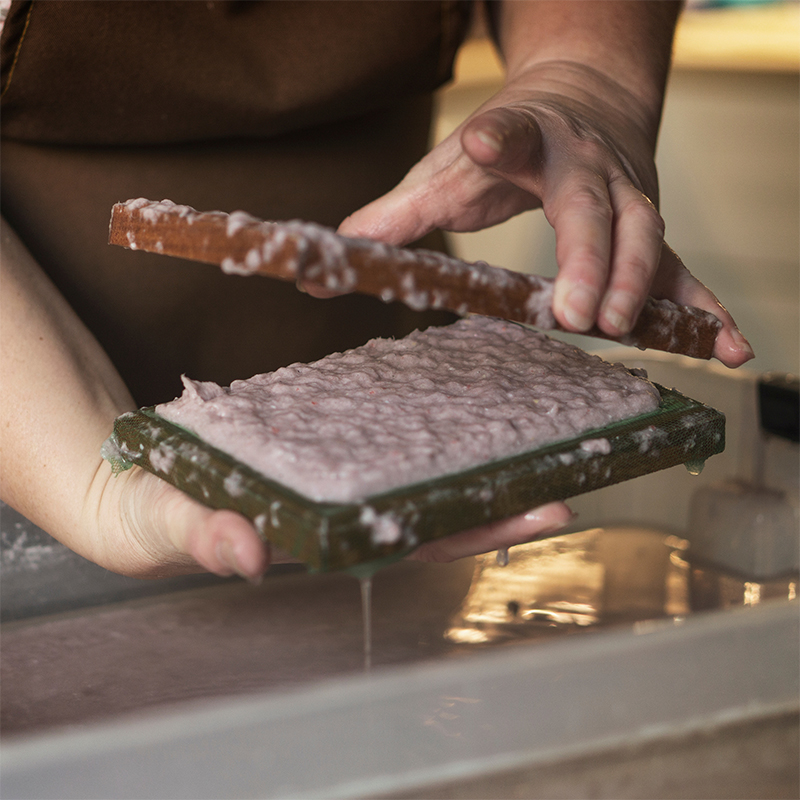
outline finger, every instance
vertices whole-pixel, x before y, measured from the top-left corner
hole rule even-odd
[[[364,238],[399,246],[415,241],[433,230],[435,226],[426,222],[417,211],[413,198],[413,193],[409,187],[410,179],[408,175],[405,180],[388,193],[349,215],[338,227],[337,234],[350,238]],[[298,289],[318,299],[327,299],[343,294],[307,280],[302,280],[298,282]]]
[[[594,325],[607,282],[611,249],[612,209],[606,182],[598,174],[581,171],[564,177],[556,199],[545,206],[545,212],[556,233],[556,259],[560,269],[554,285],[553,313],[560,324],[568,330],[576,332],[585,332]]]
[[[448,562],[461,558],[500,549],[531,541],[540,536],[552,533],[565,527],[574,516],[567,506],[560,502],[554,502],[540,507],[528,513],[472,529],[424,544],[411,554],[412,559],[429,562]]]
[[[532,196],[528,188],[517,186],[513,180],[501,177],[475,161],[464,152],[460,135],[456,132],[442,142],[413,167],[401,182],[388,193],[351,214],[339,227],[338,233],[345,236],[369,238],[400,247],[416,241],[435,229],[454,231],[474,231],[497,224],[522,211],[542,205],[538,196]],[[513,151],[518,157],[521,149],[514,145]]]
[[[337,232],[344,236],[377,240],[391,245],[400,246],[420,239],[436,227],[431,218],[426,218],[420,209],[422,201],[420,194],[424,187],[416,187],[413,175],[409,174],[400,184],[386,194],[351,214],[340,225]]]
[[[476,116],[467,123],[461,133],[461,144],[468,156],[478,165],[495,169],[502,172],[516,172],[539,161],[542,142],[541,130],[535,120],[529,115],[511,108],[495,108]]]
[[[182,544],[184,551],[212,573],[223,576],[236,574],[256,584],[270,564],[269,548],[258,535],[254,528],[244,516],[229,510],[212,510],[203,508],[203,513],[196,515],[195,520],[186,528]]]
[[[310,281],[301,279],[297,284],[297,288],[313,297],[317,299],[329,299],[345,293],[334,291],[324,286],[314,283]]]
[[[369,239],[395,246],[401,246],[418,240],[437,227],[432,220],[425,221],[422,214],[418,212],[414,194],[408,186],[410,180],[407,175],[406,179],[388,193],[351,214],[338,226],[337,233],[343,237]],[[300,280],[297,288],[318,299],[327,299],[343,294],[307,280]]]
[[[665,242],[662,249],[659,269],[651,290],[654,297],[669,299],[680,304],[693,306],[714,314],[724,324],[716,339],[713,356],[729,368],[736,368],[754,358],[754,352],[749,342],[739,329],[733,318],[709,289],[690,273],[676,253]]]
[[[735,324],[730,316],[721,304],[718,304],[718,311],[714,312],[719,317],[721,312],[730,321],[726,325],[723,317],[724,326],[720,332],[715,343],[714,352],[714,357],[726,366],[733,368],[739,367],[756,356],[750,344]]]
[[[654,205],[640,191],[623,177],[609,185],[614,217],[611,265],[608,285],[600,306],[598,325],[606,333],[613,336],[623,336],[631,331],[642,308],[659,265],[664,233],[664,222]]]

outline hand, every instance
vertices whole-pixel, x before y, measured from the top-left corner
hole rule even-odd
[[[208,508],[154,475],[137,467],[113,476],[108,465],[103,462],[84,501],[82,530],[100,530],[100,537],[92,537],[93,548],[88,555],[95,561],[113,571],[142,578],[158,578],[208,571],[221,576],[238,575],[256,584],[270,565],[287,559],[278,552],[273,553],[248,520],[236,512]]]
[[[224,576],[237,574],[256,583],[270,565],[291,559],[265,543],[247,518],[229,510],[211,510],[138,466],[116,476],[99,454],[117,416],[137,407],[112,363],[9,226],[0,219],[2,291],[0,295],[0,324],[3,346],[0,350],[0,369],[8,402],[4,405],[0,430],[0,495],[16,509],[80,555],[112,571],[142,578],[153,578],[207,571]],[[416,557],[450,559],[527,540],[558,521],[548,516],[529,516],[458,535],[420,549]]]
[[[94,560],[112,570],[141,578],[156,578],[207,571],[222,576],[238,575],[257,585],[270,563],[282,563],[295,560],[263,541],[246,517],[232,511],[210,509],[154,475],[137,467],[113,477],[107,465],[103,465],[87,498],[85,513],[87,530],[92,519],[101,521],[97,528],[103,531],[100,545],[92,553]],[[431,562],[446,562],[524,543],[561,529],[571,521],[573,514],[564,503],[553,502],[525,514],[465,531],[424,544],[410,554],[409,559]]]
[[[648,294],[710,311],[724,322],[713,354],[726,365],[736,367],[753,357],[752,350],[716,297],[692,276],[663,240],[664,224],[656,208],[659,190],[653,158],[657,125],[634,95],[599,72],[573,62],[540,62],[521,72],[451,135],[424,157],[395,189],[347,218],[338,229],[342,235],[375,239],[396,245],[408,244],[436,228],[452,231],[473,231],[499,223],[523,211],[541,207],[556,233],[556,255],[559,267],[553,303],[554,315],[567,330],[583,333],[595,324],[612,337],[630,332]]]

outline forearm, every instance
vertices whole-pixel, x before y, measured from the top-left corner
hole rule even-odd
[[[525,71],[541,68],[550,62],[568,62],[594,70],[616,83],[632,95],[644,111],[649,134],[655,139],[659,122],[670,61],[674,30],[682,3],[672,0],[507,0],[489,3],[493,29],[511,80]]]
[[[3,499],[69,546],[92,559],[100,543],[85,516],[90,493],[102,490],[105,466],[100,457],[100,446],[110,432],[115,416],[134,407],[133,400],[104,351],[55,288],[10,227],[2,221],[2,260],[0,264],[0,369],[3,391],[2,420],[0,424],[0,489]]]

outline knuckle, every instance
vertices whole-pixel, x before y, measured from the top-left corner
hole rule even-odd
[[[647,287],[654,272],[655,266],[649,263],[644,259],[638,256],[631,256],[624,266],[626,271],[626,279],[620,282],[620,288],[624,289],[633,293],[641,291],[643,287]]]
[[[562,193],[556,201],[555,205],[556,215],[567,211],[584,216],[590,215],[603,224],[610,224],[613,217],[613,211],[607,194],[603,188],[591,182],[584,182]]]
[[[639,224],[658,233],[662,239],[665,232],[665,223],[663,217],[648,200],[647,202],[634,202],[631,206],[628,211]]]
[[[655,231],[663,238],[665,230],[665,222],[655,205],[641,192],[635,189],[619,206],[620,214],[627,216],[630,220],[647,230]]]

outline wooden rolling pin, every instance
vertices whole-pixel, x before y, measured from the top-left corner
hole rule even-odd
[[[263,275],[294,281],[307,280],[340,293],[355,292],[376,296],[387,302],[398,299],[417,311],[432,308],[498,317],[531,325],[543,330],[563,330],[552,315],[553,280],[507,270],[479,262],[472,264],[434,252],[394,247],[368,240],[344,238],[328,228],[305,222],[266,222],[244,213],[203,212],[167,201],[155,202],[141,198],[113,205],[108,242],[115,245],[219,265],[227,273],[241,275]],[[721,322],[708,312],[649,297],[631,334],[614,339],[594,327],[588,334],[626,344],[707,359],[711,357]]]

